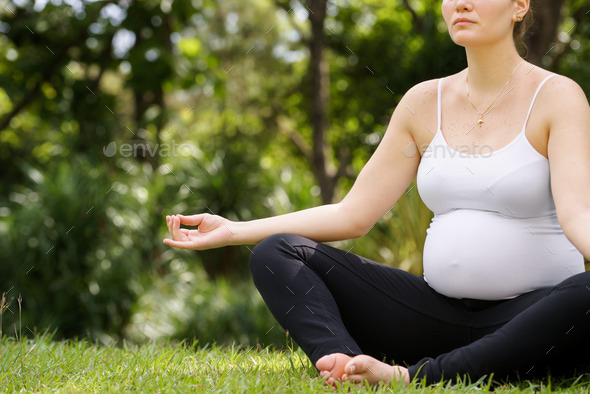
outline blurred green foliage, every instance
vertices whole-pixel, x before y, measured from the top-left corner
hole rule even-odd
[[[198,338],[201,343],[215,343],[252,345],[259,344],[281,347],[286,345],[285,332],[274,319],[256,289],[250,281],[237,282],[221,277],[212,281],[201,267],[191,267],[182,259],[176,258],[171,261],[168,275],[156,283],[138,299],[132,321],[125,335],[132,340],[142,342],[151,339],[170,339]]]
[[[91,166],[83,157],[72,157],[70,162],[62,162],[47,171],[21,162],[19,166],[28,178],[28,182],[13,187],[3,207],[3,219],[0,223],[0,249],[4,252],[0,271],[4,291],[10,298],[22,293],[26,334],[49,327],[58,328],[60,336],[90,335],[94,336],[102,332],[112,332],[119,335],[128,321],[135,296],[132,284],[139,271],[138,259],[128,258],[141,252],[135,246],[131,234],[129,223],[120,217],[128,212],[115,209],[118,192],[112,191],[106,195],[110,187],[103,168]],[[6,315],[11,322],[16,318],[14,306]]]
[[[248,220],[318,205],[320,192],[308,162],[292,140],[295,132],[301,144],[311,144],[308,54],[309,29],[305,4],[294,0],[288,13],[271,0],[83,1],[7,1],[0,11],[0,288],[13,303],[3,316],[4,333],[19,323],[15,300],[22,293],[24,335],[49,327],[57,330],[57,337],[87,336],[107,342],[128,337],[139,341],[158,337],[197,338],[202,342],[284,344],[284,335],[253,288],[247,269],[249,246],[231,247],[196,253],[176,251],[162,245],[165,214],[211,212],[236,220]],[[347,171],[339,181],[336,196],[342,197],[383,136],[387,121],[405,91],[417,82],[459,71],[464,65],[464,52],[449,41],[437,2],[415,0],[411,12],[404,1],[340,0],[329,2],[326,23],[326,54],[330,69],[328,142],[334,152],[349,151]],[[421,202],[415,188],[410,188],[392,210],[362,239],[338,243],[339,247],[420,274],[422,246],[431,215]],[[567,0],[556,49],[543,60],[549,68],[573,77],[588,92],[590,81],[590,21],[578,15],[583,6],[581,1]],[[327,157],[336,165],[343,157]]]

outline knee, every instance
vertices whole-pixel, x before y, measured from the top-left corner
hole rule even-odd
[[[309,240],[303,237],[291,234],[280,233],[272,235],[262,241],[255,246],[252,251],[249,258],[249,266],[253,276],[262,270],[268,270],[270,265],[276,265],[281,259],[281,255],[289,254],[295,251],[293,246]]]

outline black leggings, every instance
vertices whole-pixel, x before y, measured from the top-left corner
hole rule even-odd
[[[367,354],[383,361],[409,366],[410,378],[425,378],[428,384],[444,379],[453,380],[458,376],[468,375],[473,381],[491,373],[499,380],[517,373],[523,379],[550,372],[554,375],[575,372],[587,368],[590,345],[590,271],[569,278],[552,288],[540,289],[509,300],[491,301],[449,298],[434,291],[423,278],[296,235],[279,234],[267,238],[254,248],[250,258],[250,267],[254,282],[273,315],[314,363],[322,356],[333,353]]]

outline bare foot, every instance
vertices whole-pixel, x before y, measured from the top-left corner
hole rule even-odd
[[[387,364],[367,355],[360,355],[351,359],[345,366],[345,373],[341,379],[350,381],[357,384],[367,382],[372,386],[376,385],[380,382],[388,383],[394,381],[401,381],[408,386],[410,382],[407,368]]]
[[[345,367],[350,360],[353,358],[343,353],[334,353],[321,357],[316,363],[316,367],[320,372],[320,377],[328,377],[324,383],[330,386],[334,387],[336,384],[336,382],[340,382],[343,380],[342,378],[345,373]]]

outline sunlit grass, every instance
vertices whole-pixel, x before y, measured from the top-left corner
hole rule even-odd
[[[96,345],[83,340],[52,341],[50,335],[40,335],[34,339],[3,337],[1,341],[0,364],[0,386],[2,392],[27,391],[62,391],[91,392],[102,391],[183,392],[187,391],[210,392],[329,392],[318,377],[315,369],[301,350],[276,351],[271,348],[262,348],[199,346],[198,342],[189,343],[132,345],[125,343],[121,347]],[[397,384],[377,387],[373,392],[448,392],[487,391],[513,392],[562,391],[589,392],[590,376],[582,376],[578,380],[564,381],[557,384],[527,381],[505,386],[494,386],[487,380],[475,383],[443,384],[427,387],[417,381],[407,388]],[[368,387],[358,388],[347,383],[342,389],[354,392],[371,391]]]

